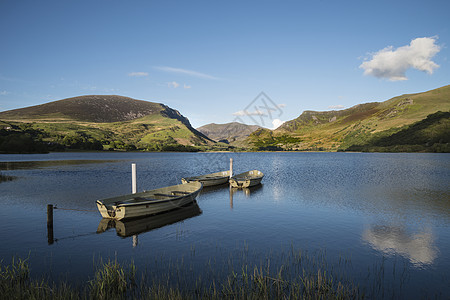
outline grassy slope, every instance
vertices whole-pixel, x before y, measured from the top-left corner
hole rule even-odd
[[[380,103],[368,103],[360,105],[341,111],[315,112],[307,111],[296,119],[288,122],[274,132],[274,136],[287,135],[298,138],[301,142],[279,144],[284,148],[289,148],[301,150],[332,150],[344,149],[356,144],[363,144],[369,141],[373,134],[390,130],[385,134],[392,134],[400,130],[403,126],[415,123],[438,111],[450,111],[450,85],[438,89],[422,93],[399,96]],[[253,136],[248,141],[252,143]]]
[[[417,152],[421,151],[428,152],[450,152],[450,112],[437,112],[426,117],[427,118],[409,125],[402,127],[402,129],[390,135],[385,131],[373,134],[371,138],[365,143],[358,145],[353,145],[345,150],[354,151],[387,152]]]
[[[152,145],[159,144],[206,145],[212,143],[190,126],[189,121],[176,111],[161,104],[144,101],[118,96],[83,96],[52,102],[47,104],[4,112],[0,112],[0,119],[17,126],[27,124],[33,129],[40,130],[43,134],[43,141],[60,143],[65,136],[82,136],[100,141],[108,148],[117,145],[131,145],[145,149]]]

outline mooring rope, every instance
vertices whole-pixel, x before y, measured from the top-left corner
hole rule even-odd
[[[64,210],[81,211],[91,212],[95,212],[98,210],[89,210],[75,209],[65,208],[61,208],[56,206],[52,207],[55,209]]]
[[[57,242],[61,240],[72,239],[78,238],[79,237],[83,237],[91,235],[98,234],[97,232],[90,232],[88,233],[75,235],[63,237],[61,238],[55,238],[54,241]]]

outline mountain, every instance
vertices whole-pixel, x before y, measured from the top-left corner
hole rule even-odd
[[[140,100],[114,95],[90,95],[70,98],[30,107],[0,112],[0,119],[4,129],[1,136],[12,136],[22,134],[34,137],[38,136],[42,141],[57,148],[90,149],[120,149],[131,150],[136,149],[159,150],[169,150],[174,149],[189,150],[189,147],[213,144],[214,142],[191,126],[190,121],[178,111],[163,104]]]
[[[424,119],[407,126],[392,134],[374,134],[367,142],[360,144],[355,144],[346,149],[346,151],[384,152],[450,152],[450,112],[443,112],[439,111],[429,115]]]
[[[249,125],[243,124],[236,122],[230,122],[232,123],[220,124],[211,123],[198,128],[196,129],[213,140],[219,142],[232,143],[237,141],[241,141],[248,137],[252,132],[261,128],[260,126],[254,125]]]
[[[353,146],[373,145],[372,139],[386,138],[406,129],[423,120],[429,116],[439,111],[446,112],[450,111],[450,85],[422,93],[401,95],[383,102],[376,102],[360,104],[344,110],[319,112],[315,111],[305,111],[297,118],[287,122],[272,132],[253,132],[246,141],[256,150],[274,149],[303,150],[317,150],[332,151],[357,149]],[[428,123],[420,125],[433,126],[441,131],[449,130],[442,123],[446,122],[441,120],[440,125]],[[444,121],[447,115],[442,115]],[[445,139],[441,139],[444,143]]]

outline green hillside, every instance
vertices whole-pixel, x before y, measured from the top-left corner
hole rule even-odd
[[[406,125],[399,130],[394,130],[395,133],[390,134],[389,130],[373,134],[366,142],[359,144],[355,144],[344,150],[347,151],[383,152],[450,152],[450,112],[439,112],[430,115],[426,118],[411,125]]]
[[[201,129],[204,133],[193,128],[187,119],[177,111],[163,104],[133,99],[128,97],[95,95],[70,98],[30,107],[0,112],[0,153],[30,153],[50,151],[62,151],[67,149],[98,150],[188,151],[210,150],[303,151],[409,151],[449,152],[449,138],[450,85],[426,92],[399,96],[386,101],[361,104],[344,110],[319,112],[305,111],[297,118],[287,122],[274,131],[268,129],[251,127],[237,123],[204,125]],[[223,142],[218,144],[204,134]]]
[[[202,146],[215,143],[204,135],[193,128],[187,119],[177,111],[162,104],[139,100],[118,96],[105,96],[96,95],[71,98],[52,102],[46,104],[8,111],[0,112],[0,152],[42,152],[44,148],[48,150],[80,149],[89,150],[142,150],[155,151],[170,150],[191,151],[196,150],[195,146]],[[33,140],[36,147],[17,146],[26,141],[28,145]]]
[[[410,125],[423,120],[429,116],[439,111],[446,112],[450,111],[450,86],[443,87],[423,93],[402,95],[383,102],[377,102],[360,104],[345,110],[317,112],[313,111],[305,111],[297,118],[284,124],[273,132],[272,139],[263,138],[267,142],[271,142],[271,145],[286,150],[315,151],[334,151],[350,149],[355,145],[369,145],[374,137],[386,137],[404,129]],[[255,150],[264,149],[260,139],[254,134],[250,135],[247,141]],[[445,130],[443,125],[439,130]]]

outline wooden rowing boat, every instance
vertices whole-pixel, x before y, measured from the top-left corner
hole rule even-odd
[[[202,212],[195,200],[194,202],[180,208],[175,209],[171,211],[149,216],[127,220],[118,220],[102,218],[98,227],[97,233],[102,233],[114,227],[118,236],[122,237],[126,237],[147,232],[157,228],[172,224],[197,216],[201,214]]]
[[[191,182],[200,182],[202,183],[204,187],[211,186],[219,185],[228,182],[230,175],[230,171],[223,171],[219,172],[209,174],[191,177],[183,178],[181,180],[183,184]]]
[[[196,197],[202,188],[202,184],[199,182],[191,182],[191,183],[176,185],[138,193],[97,200],[97,206],[103,218],[107,218],[119,220],[141,217],[168,211],[184,206],[194,201]]]
[[[264,175],[261,171],[255,170],[251,170],[253,171],[248,171],[234,176],[229,179],[229,180],[231,187],[241,188],[245,188],[249,187],[254,186],[260,183]]]

